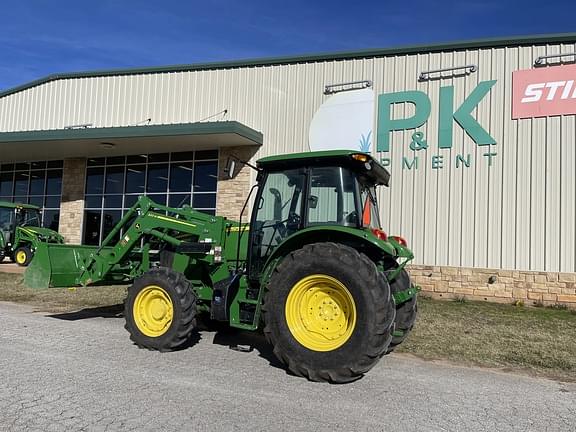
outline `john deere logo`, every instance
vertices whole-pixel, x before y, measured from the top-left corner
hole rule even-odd
[[[490,167],[497,153],[491,151],[489,146],[497,143],[494,139],[472,114],[475,109],[497,81],[495,80],[480,82],[476,88],[464,99],[459,106],[455,108],[454,86],[441,87],[439,92],[438,117],[438,133],[435,146],[433,137],[426,137],[423,132],[417,131],[412,134],[410,142],[405,143],[415,154],[410,157],[404,156],[401,161],[403,169],[418,169],[422,163],[430,163],[433,169],[440,169],[452,162],[457,168],[464,167],[469,167],[473,164],[472,155],[468,153],[456,154],[451,161],[447,160],[448,155],[441,154],[440,149],[451,149],[453,145],[453,133],[454,123],[458,124],[478,146],[488,146],[485,153],[479,153],[487,162]],[[423,126],[429,119],[433,109],[431,101],[428,95],[420,91],[404,91],[399,92],[380,94],[378,100],[378,119],[377,152],[390,152],[390,135],[392,131],[413,130]],[[409,103],[414,105],[414,115],[404,118],[392,118],[392,110],[393,104]],[[438,153],[432,155],[429,162],[423,161],[419,155],[419,151],[431,148],[438,148]],[[393,161],[388,157],[383,157],[381,162],[385,165],[391,165]]]

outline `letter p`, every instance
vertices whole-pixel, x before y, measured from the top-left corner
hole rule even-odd
[[[378,102],[377,152],[390,152],[390,132],[399,130],[414,129],[419,127],[427,121],[431,111],[431,104],[430,100],[426,94],[420,91],[405,91],[401,92],[388,93],[379,95]],[[408,118],[391,119],[392,105],[398,103],[410,103],[414,105],[415,110],[414,115]]]

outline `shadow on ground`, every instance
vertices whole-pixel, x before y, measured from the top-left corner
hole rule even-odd
[[[124,304],[117,304],[117,305],[89,308],[85,308],[78,311],[54,314],[48,315],[48,317],[69,321],[74,321],[95,318],[122,318],[123,316]]]
[[[238,352],[251,352],[256,350],[260,357],[268,361],[271,366],[286,370],[282,364],[273,353],[272,346],[268,343],[260,330],[252,331],[247,331],[230,327],[225,323],[211,320],[204,314],[200,314],[197,319],[197,326],[186,343],[174,351],[179,351],[193,347],[202,338],[202,334],[214,333],[213,344],[227,347]],[[48,317],[68,321],[73,321],[97,318],[123,318],[124,314],[124,304],[118,304],[110,306],[89,308],[85,308],[78,311],[53,314],[48,315]]]

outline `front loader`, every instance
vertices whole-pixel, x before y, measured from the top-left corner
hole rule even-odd
[[[292,373],[312,380],[339,383],[353,381],[371,369],[381,357],[403,341],[413,326],[417,311],[416,300],[417,287],[412,284],[404,266],[414,257],[402,237],[388,237],[380,227],[376,195],[376,186],[388,185],[389,172],[368,154],[346,151],[331,151],[294,154],[264,158],[257,162],[256,194],[249,224],[230,221],[223,217],[207,215],[187,207],[177,209],[159,205],[144,196],[130,209],[99,247],[50,244],[40,245],[24,279],[30,287],[39,288],[131,283],[125,304],[126,329],[137,346],[164,351],[174,350],[188,341],[194,329],[196,314],[201,313],[240,329],[255,330],[261,326],[276,355]]]

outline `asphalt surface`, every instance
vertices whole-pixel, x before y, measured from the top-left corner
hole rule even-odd
[[[201,330],[193,347],[173,353],[159,353],[139,349],[130,343],[117,307],[56,316],[38,312],[28,306],[0,302],[0,430],[5,431],[146,431],[150,430],[173,431],[546,431],[576,431],[576,385],[498,372],[431,363],[400,355],[387,356],[366,377],[352,384],[334,385],[313,383],[287,374],[276,361],[261,336],[256,334],[209,330]],[[252,352],[234,351],[228,346],[238,342],[256,347]]]

